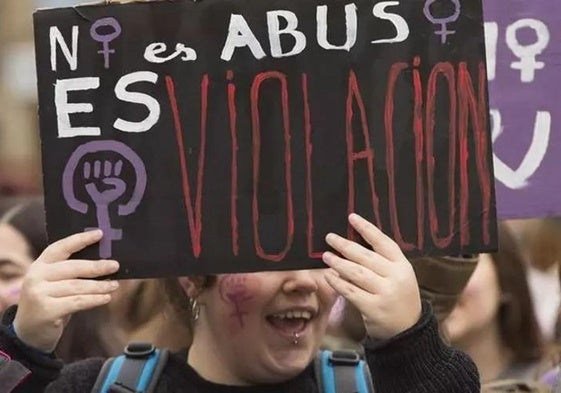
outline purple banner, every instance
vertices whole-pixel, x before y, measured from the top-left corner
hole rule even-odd
[[[561,135],[559,127],[561,120],[561,42],[558,37],[561,33],[561,2],[554,0],[538,0],[526,1],[520,0],[496,1],[486,0],[484,4],[491,119],[491,127],[493,135],[497,206],[499,218],[516,218],[561,215],[561,179],[559,166],[561,154]]]

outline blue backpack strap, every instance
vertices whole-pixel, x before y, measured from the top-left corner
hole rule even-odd
[[[358,353],[354,351],[332,351],[323,350],[318,353],[315,362],[315,373],[320,393],[374,393],[371,375],[369,368],[365,361],[361,359]]]
[[[153,393],[157,384],[159,378],[167,362],[168,356],[168,351],[164,349],[156,349],[151,344],[145,343],[130,343],[125,349],[124,354],[114,358],[108,359],[103,366],[99,374],[91,393]]]

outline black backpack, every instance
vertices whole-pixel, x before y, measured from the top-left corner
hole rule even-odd
[[[91,393],[154,393],[159,378],[168,360],[169,352],[164,349],[158,349],[147,343],[131,343],[125,349],[123,354],[117,357],[108,359],[103,366]],[[355,351],[329,351],[323,350],[317,354],[314,364],[316,378],[321,393],[374,393],[370,371],[365,361]]]

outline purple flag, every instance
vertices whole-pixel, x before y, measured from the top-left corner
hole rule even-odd
[[[559,164],[561,155],[561,136],[559,126],[561,119],[561,42],[558,37],[561,33],[561,2],[553,0],[534,0],[530,2],[521,0],[495,1],[486,0],[484,4],[491,118],[491,127],[493,134],[497,205],[499,218],[513,218],[561,215],[561,180]]]

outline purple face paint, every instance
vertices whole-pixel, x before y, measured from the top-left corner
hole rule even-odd
[[[242,329],[244,326],[244,316],[248,314],[248,313],[244,306],[253,298],[247,286],[247,275],[243,274],[232,274],[224,276],[219,279],[219,291],[221,296],[224,301],[232,305],[234,311],[229,315],[236,320]]]
[[[102,43],[103,49],[97,52],[104,56],[104,68],[108,69],[110,66],[110,54],[114,54],[115,50],[109,48],[109,43],[115,39],[120,35],[122,30],[120,24],[114,17],[110,17],[100,19],[93,23],[90,29],[90,34],[93,39],[98,42]],[[110,27],[112,31],[106,34],[100,34],[100,29]]]
[[[132,195],[128,202],[118,206],[118,216],[124,216],[132,214],[140,203],[145,191],[147,179],[146,170],[143,162],[135,152],[123,143],[115,141],[92,141],[79,146],[70,157],[63,174],[63,195],[69,207],[79,213],[86,214],[89,208],[88,204],[77,199],[75,195],[75,181],[74,177],[81,162],[82,164],[81,172],[82,178],[78,184],[84,187],[95,205],[97,221],[97,227],[103,230],[104,236],[100,242],[99,253],[101,258],[108,258],[112,256],[111,241],[122,240],[122,230],[111,227],[109,211],[110,204],[115,202],[124,195],[127,189],[127,183],[120,177],[123,166],[123,161],[128,162],[133,168],[135,172],[135,182]],[[122,157],[115,162],[104,160],[102,169],[102,162],[95,157],[95,153],[110,151],[118,154]],[[82,160],[86,155],[91,155],[88,159]],[[88,230],[92,228],[84,228]]]
[[[17,296],[18,298],[21,293],[21,287],[17,286],[19,287],[12,288],[12,289],[8,291],[8,296],[16,297]]]

